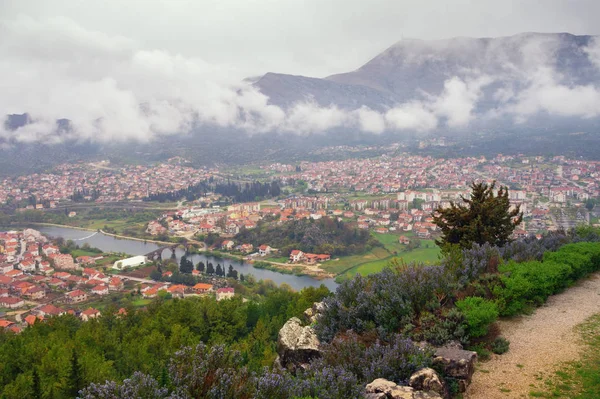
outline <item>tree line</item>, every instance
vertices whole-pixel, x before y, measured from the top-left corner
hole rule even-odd
[[[228,181],[224,182],[217,182],[212,178],[176,191],[164,192],[151,194],[144,198],[144,201],[173,202],[178,201],[184,198],[188,201],[192,201],[203,198],[208,193],[213,192],[228,198],[233,202],[248,202],[277,197],[281,194],[281,189],[280,184],[277,180],[269,183],[263,183],[256,181],[241,183]]]
[[[73,398],[78,391],[91,383],[102,383],[108,380],[122,381],[136,371],[146,373],[163,382],[168,369],[168,359],[183,346],[193,346],[203,342],[210,345],[220,344],[239,352],[245,366],[256,372],[273,363],[276,355],[277,332],[290,317],[300,316],[305,309],[329,294],[327,287],[303,289],[300,293],[265,283],[253,283],[255,290],[264,292],[263,296],[252,296],[253,300],[245,302],[239,297],[230,300],[217,302],[212,298],[190,298],[183,300],[170,300],[156,299],[144,311],[128,307],[126,315],[117,315],[117,308],[106,308],[99,319],[83,322],[71,314],[52,318],[44,322],[35,324],[18,335],[0,330],[0,397],[8,399],[19,398]],[[236,293],[249,289],[243,286],[236,286]]]

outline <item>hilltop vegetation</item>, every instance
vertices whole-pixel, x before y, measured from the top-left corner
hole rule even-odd
[[[120,317],[108,309],[99,320],[84,323],[72,316],[62,316],[33,326],[19,335],[0,333],[0,360],[4,366],[0,378],[2,398],[39,397],[67,398],[80,389],[82,398],[280,398],[311,397],[325,399],[359,398],[366,383],[379,377],[402,383],[416,370],[431,365],[430,353],[417,348],[412,342],[424,340],[437,345],[453,340],[482,349],[505,351],[508,344],[497,340],[491,325],[499,315],[517,314],[544,302],[548,296],[567,287],[575,281],[600,268],[600,232],[593,229],[580,229],[569,234],[552,233],[540,240],[530,239],[511,243],[501,248],[487,244],[449,251],[439,265],[404,264],[395,260],[382,272],[365,277],[359,275],[341,285],[333,296],[325,288],[304,290],[298,293],[266,284],[259,290],[263,295],[247,302],[240,298],[218,302],[205,298],[178,300],[156,300],[144,311],[129,309],[126,317]],[[275,344],[278,331],[288,318],[299,315],[315,301],[324,300],[325,310],[314,326],[322,342],[323,356],[295,374],[272,366],[276,355]],[[452,389],[457,388],[451,377],[444,376]]]
[[[265,295],[257,301],[243,302],[241,298],[217,302],[210,298],[190,298],[183,300],[154,300],[144,312],[127,309],[127,316],[118,316],[115,308],[104,311],[101,318],[87,322],[70,315],[53,318],[45,323],[37,323],[19,335],[0,331],[0,361],[2,368],[0,375],[0,397],[8,399],[30,397],[59,398],[71,398],[89,383],[110,380],[121,381],[136,372],[147,374],[165,382],[170,357],[183,346],[197,346],[201,341],[210,346],[221,345],[239,352],[239,361],[250,370],[257,371],[272,364],[276,356],[275,343],[278,331],[288,318],[299,315],[315,301],[319,301],[330,292],[325,287],[306,289],[298,293],[264,283],[258,291]],[[37,374],[38,386],[33,383]]]

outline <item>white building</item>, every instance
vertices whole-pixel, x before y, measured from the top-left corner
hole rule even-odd
[[[132,267],[136,267],[148,263],[148,257],[144,256],[139,255],[141,256],[136,256],[129,258],[123,259],[115,262],[113,266],[113,269],[115,269],[119,270]]]

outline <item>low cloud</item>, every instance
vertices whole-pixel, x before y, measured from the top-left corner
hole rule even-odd
[[[300,134],[318,133],[337,128],[347,128],[377,134],[387,131],[406,131],[425,132],[444,127],[452,129],[466,127],[476,118],[483,117],[475,112],[485,90],[491,83],[501,83],[492,96],[502,105],[488,116],[509,116],[520,122],[540,112],[562,116],[595,117],[600,115],[600,91],[593,85],[581,86],[564,84],[564,79],[550,65],[552,43],[531,43],[525,47],[524,59],[540,65],[537,69],[521,73],[508,59],[504,68],[506,75],[490,77],[474,71],[466,71],[460,76],[451,76],[444,83],[441,93],[424,93],[419,97],[381,112],[363,106],[353,110],[345,110],[333,105],[323,107],[312,101],[300,102],[286,109],[270,104],[268,98],[251,85],[243,81],[243,72],[229,66],[211,64],[200,58],[171,53],[161,49],[147,49],[132,39],[87,30],[67,18],[36,19],[22,16],[14,20],[0,22],[0,86],[4,88],[0,101],[0,111],[5,114],[29,112],[34,122],[15,131],[6,130],[0,123],[0,143],[33,142],[55,143],[65,140],[107,142],[132,140],[147,141],[159,136],[187,133],[200,124],[242,129],[250,133],[276,132]],[[591,62],[600,67],[600,44],[594,41],[585,50]],[[72,129],[56,130],[56,119],[70,119]],[[513,85],[515,75],[521,86],[519,91]]]

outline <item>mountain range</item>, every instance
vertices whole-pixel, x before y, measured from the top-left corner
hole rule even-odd
[[[426,94],[436,96],[442,93],[446,81],[455,77],[466,81],[480,76],[486,76],[496,79],[484,89],[481,109],[489,109],[498,105],[499,97],[494,95],[501,87],[511,87],[522,88],[530,76],[524,75],[543,67],[549,68],[564,79],[566,85],[586,85],[600,83],[600,67],[592,62],[587,50],[595,41],[595,36],[579,36],[566,33],[524,33],[512,36],[495,38],[458,38],[431,41],[408,39],[399,41],[354,71],[319,78],[273,73],[267,73],[254,83],[269,98],[272,104],[288,107],[298,102],[311,100],[322,106],[336,105],[345,109],[353,109],[363,106],[382,111],[401,103],[423,98]]]
[[[496,38],[458,38],[431,41],[408,39],[399,41],[354,71],[318,78],[275,73],[271,72],[252,80],[253,86],[268,97],[268,102],[288,112],[299,104],[309,103],[322,108],[334,108],[349,114],[366,108],[386,123],[386,129],[373,134],[357,125],[344,125],[326,129],[328,134],[307,133],[311,139],[277,130],[251,136],[239,128],[198,125],[185,134],[160,137],[147,143],[124,143],[59,142],[50,151],[46,142],[13,144],[5,148],[0,145],[0,172],[16,172],[44,168],[60,162],[98,158],[112,158],[117,160],[154,161],[182,154],[197,164],[234,163],[262,160],[287,161],[304,157],[321,146],[345,144],[380,144],[424,137],[429,134],[452,135],[456,142],[455,155],[495,151],[566,152],[579,156],[593,156],[589,149],[599,144],[600,94],[600,42],[595,36],[579,36],[566,33],[524,33],[512,36]],[[4,128],[18,135],[18,129],[32,122],[29,114],[9,115]],[[69,131],[69,120],[58,119],[55,132]],[[418,116],[430,124],[427,130],[420,128]],[[565,136],[576,131],[577,136]]]

